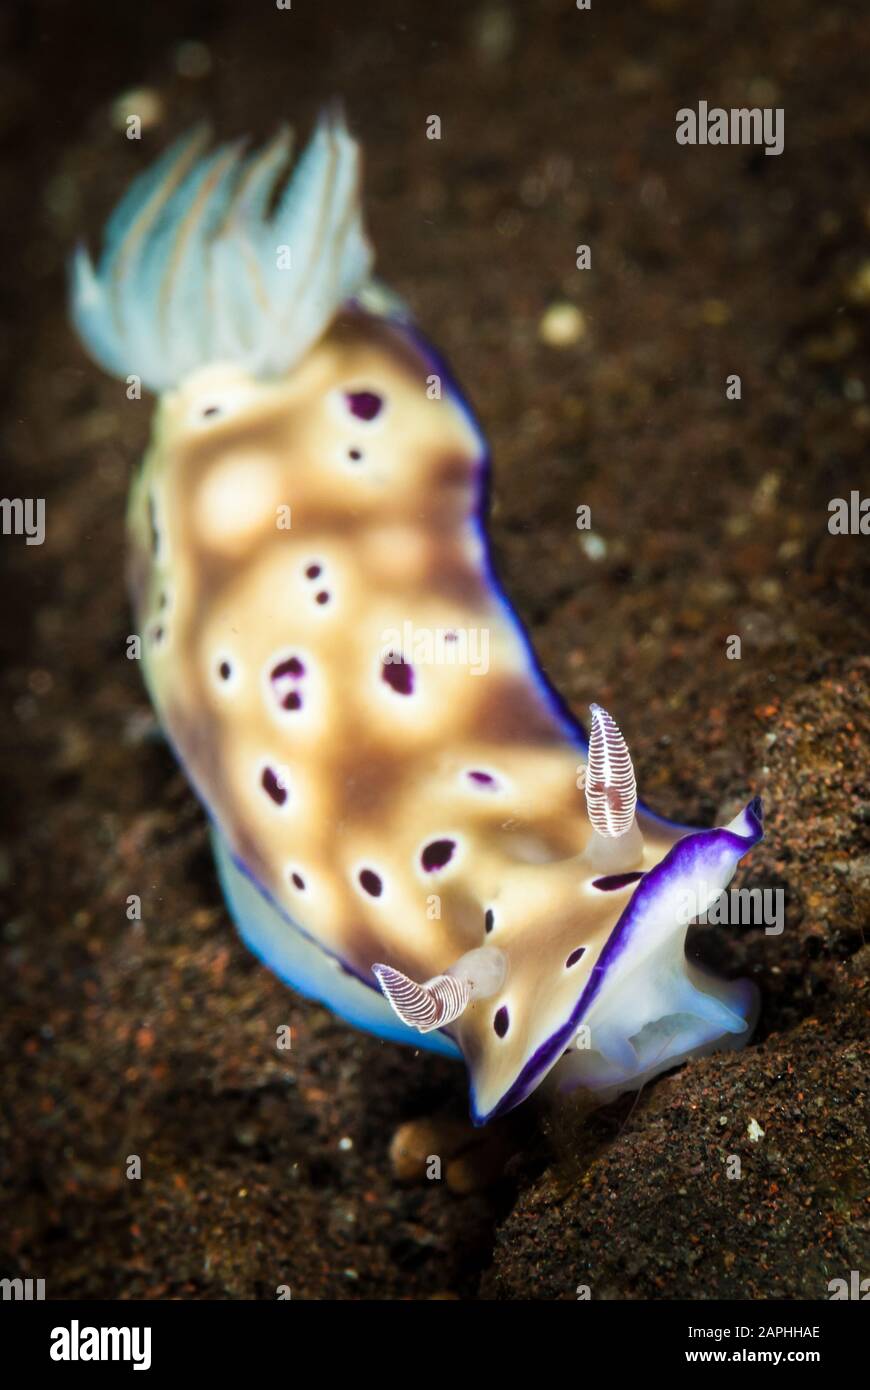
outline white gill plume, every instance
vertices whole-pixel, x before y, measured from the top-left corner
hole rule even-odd
[[[585,784],[586,803],[590,822],[599,835],[609,838],[624,836],[634,824],[637,796],[635,775],[626,743],[619,729],[609,714],[597,704],[591,704],[590,709],[592,719]]]
[[[362,226],[360,202],[360,152],[337,108],[330,108],[322,115],[308,145],[277,199],[274,191],[290,156],[291,138],[283,131],[258,154],[246,156],[240,141],[206,154],[207,130],[199,128],[176,144],[134,182],[107,223],[103,251],[96,270],[83,246],[77,249],[71,265],[71,315],[80,337],[91,355],[112,375],[137,375],[147,389],[158,392],[173,388],[193,370],[218,362],[233,363],[258,376],[278,376],[290,369],[320,337],[342,305],[368,285],[373,255]]]
[[[439,975],[422,984],[417,983],[396,969],[383,964],[374,964],[372,969],[387,1000],[403,1023],[424,1033],[445,1026],[462,1014],[471,996],[472,984],[468,979],[458,979],[450,975]]]

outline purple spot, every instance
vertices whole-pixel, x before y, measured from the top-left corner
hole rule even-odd
[[[226,660],[222,660],[219,665],[218,672],[221,679],[225,681],[229,679],[232,673],[232,668],[230,662]]]
[[[368,422],[374,419],[381,411],[383,404],[383,398],[375,392],[364,390],[362,391],[345,393],[345,398],[349,409],[355,417]]]
[[[568,969],[577,963],[583,956],[586,948],[581,946],[572,951],[565,963],[565,968]]]
[[[498,1037],[502,1038],[507,1034],[509,1027],[509,1014],[506,1006],[501,1006],[496,1013],[494,1017],[493,1024],[494,1030]]]
[[[270,678],[275,696],[284,710],[296,710],[302,707],[302,695],[292,686],[305,676],[305,666],[298,656],[290,656],[277,663],[270,673]]]
[[[356,447],[348,449],[348,456],[352,461],[356,462],[360,461],[363,457],[362,451]]]
[[[373,871],[369,869],[362,869],[359,874],[359,880],[361,885],[365,892],[374,897],[380,897],[383,885],[380,877]]]
[[[456,642],[458,635],[455,631],[450,630],[445,632],[444,637],[445,641]]]
[[[287,790],[282,781],[272,768],[266,767],[263,771],[261,781],[264,789],[272,800],[279,806],[284,805],[287,800]]]
[[[412,665],[397,654],[390,652],[384,661],[382,667],[382,679],[398,694],[405,696],[412,694],[414,685],[414,671]]]
[[[298,872],[294,871],[291,875],[291,880],[294,886],[300,891],[305,891],[305,882],[302,876]]]
[[[481,786],[494,787],[497,785],[496,780],[492,775],[483,771],[473,770],[468,773],[468,779]]]
[[[312,580],[318,577],[322,571],[321,565],[317,563],[312,563],[306,568],[305,573],[306,577]]]
[[[456,846],[453,840],[444,839],[431,842],[423,848],[421,860],[424,869],[429,872],[441,869],[449,862],[453,855]]]
[[[593,886],[602,891],[615,891],[644,877],[644,872],[631,872],[627,873],[601,877],[593,881]]]
[[[485,930],[487,933],[491,932],[494,926],[494,914],[492,909],[487,909],[485,913]]]
[[[329,600],[330,596],[328,591],[322,590],[316,594],[316,602],[320,605],[326,604]]]
[[[271,680],[276,681],[287,677],[298,678],[303,676],[305,672],[305,668],[302,662],[298,657],[292,656],[281,662],[273,668],[271,675]]]

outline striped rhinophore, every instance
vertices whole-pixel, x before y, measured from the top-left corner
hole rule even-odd
[[[623,735],[609,714],[600,706],[593,703],[590,707],[592,718],[585,789],[587,808],[591,824],[600,835],[610,838],[618,837],[628,832],[634,822],[637,800],[636,781],[630,756]]]
[[[447,975],[436,976],[424,984],[419,984],[394,968],[381,964],[377,964],[372,967],[386,998],[402,1022],[424,1033],[445,1026],[462,1014],[471,996],[470,982]]]

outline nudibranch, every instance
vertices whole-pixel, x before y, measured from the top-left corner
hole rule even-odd
[[[610,1097],[705,1049],[747,1041],[753,1021],[754,987],[716,979],[685,958],[686,928],[726,887],[741,857],[762,837],[760,803],[755,799],[726,827],[697,831],[663,821],[638,803],[627,743],[609,714],[593,705],[590,746],[544,675],[494,573],[484,523],[488,459],[481,434],[443,363],[417,333],[401,303],[372,278],[372,252],[361,222],[359,150],[338,112],[321,119],[285,187],[291,139],[283,132],[257,155],[233,143],[208,154],[201,130],[176,145],[134,183],[109,221],[97,268],[80,247],[71,266],[72,317],[85,347],[104,368],[159,395],[152,436],[129,503],[130,584],[147,683],[158,717],[208,816],[224,895],[244,941],[287,983],[375,1035],[465,1058],[476,1124],[517,1106],[550,1072],[556,1089],[579,1087]]]

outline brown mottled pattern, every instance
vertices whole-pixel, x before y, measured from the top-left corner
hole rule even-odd
[[[233,849],[286,912],[365,978],[379,959],[421,980],[447,969],[463,952],[489,941],[508,956],[508,979],[499,997],[473,1003],[452,1029],[473,1068],[480,1106],[499,1097],[539,1046],[569,1016],[603,944],[630,895],[590,889],[590,873],[575,862],[590,832],[576,776],[578,757],[531,675],[523,642],[487,585],[472,514],[478,490],[481,444],[453,400],[427,398],[428,362],[399,330],[363,314],[344,317],[286,380],[258,384],[233,368],[204,370],[161,401],[153,442],[130,503],[133,590],[143,634],[153,633],[161,593],[162,642],[145,641],[147,677],[157,708],[203,802]],[[379,673],[386,632],[409,623],[416,634],[437,629],[487,633],[489,669],[414,661],[414,698],[390,690]],[[290,653],[304,662],[302,711],[279,712],[266,673]],[[386,404],[374,424],[359,423],[341,404],[345,389],[376,391]],[[439,838],[455,838],[458,853],[441,873],[425,874],[419,866],[422,845]],[[260,785],[263,765],[287,774],[287,804],[279,808]],[[649,830],[644,867],[659,860],[674,836]],[[361,866],[379,874],[385,891],[374,899],[358,886]],[[472,785],[465,774],[476,767],[503,781],[498,791]],[[503,1005],[511,1017],[506,1038],[496,1037],[492,1019]],[[148,511],[153,503],[162,542],[153,556]],[[564,961],[579,944],[587,947],[582,963],[568,972]],[[291,529],[275,525],[281,506],[291,507]],[[232,664],[232,679],[222,683],[216,671],[223,658]],[[442,915],[434,921],[426,907],[437,892]],[[291,886],[293,869],[305,878],[304,894]],[[493,933],[483,931],[487,908],[496,914]],[[304,575],[312,562],[323,566],[315,582]],[[364,452],[356,464],[346,456],[351,446]],[[216,403],[223,414],[203,416]]]

